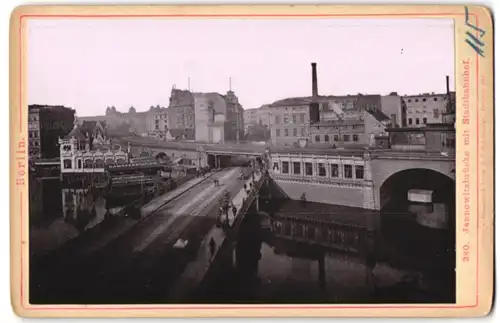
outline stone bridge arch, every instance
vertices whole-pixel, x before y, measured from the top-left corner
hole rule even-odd
[[[388,199],[392,194],[392,198],[402,198],[407,195],[408,189],[414,188],[434,190],[439,191],[439,194],[445,194],[446,190],[454,197],[455,191],[455,161],[452,159],[434,159],[430,160],[414,159],[380,159],[371,160],[371,169],[373,185],[373,196],[375,208],[380,209],[386,205]]]

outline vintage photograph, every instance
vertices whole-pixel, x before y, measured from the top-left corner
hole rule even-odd
[[[32,304],[456,304],[456,296],[456,120],[455,21],[451,18],[250,18],[33,18],[24,22],[26,92],[29,162],[29,283],[26,293]]]

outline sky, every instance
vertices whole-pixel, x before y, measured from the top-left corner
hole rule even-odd
[[[27,66],[29,104],[65,105],[74,108],[79,116],[102,115],[107,106],[114,106],[120,111],[127,111],[131,105],[138,111],[148,110],[151,105],[168,106],[172,87],[200,92],[212,92],[227,93],[230,85],[245,109],[256,108],[283,98],[311,95],[311,62],[317,62],[319,94],[323,95],[372,94],[416,94],[429,92],[444,93],[446,89],[445,76],[450,75],[450,88],[454,91],[454,28],[452,19],[195,19],[30,19],[28,23]]]

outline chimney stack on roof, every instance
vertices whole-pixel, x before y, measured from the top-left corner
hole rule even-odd
[[[310,123],[314,123],[319,122],[320,117],[319,112],[318,94],[317,77],[316,63],[311,63],[312,69],[312,100],[309,106],[309,115]]]
[[[316,99],[318,97],[318,93],[317,74],[317,64],[315,63],[311,63],[312,69],[312,93],[313,99]]]

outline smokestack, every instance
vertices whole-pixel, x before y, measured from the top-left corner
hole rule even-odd
[[[449,77],[447,74],[446,79],[446,92],[449,96],[450,93],[449,84]]]
[[[312,71],[312,101],[309,106],[309,117],[310,123],[314,123],[319,122],[320,117],[319,112],[319,104],[317,101],[318,96],[317,77],[316,63],[311,63]]]
[[[314,99],[316,99],[318,95],[317,75],[317,72],[316,63],[311,63],[312,69],[312,95]]]

